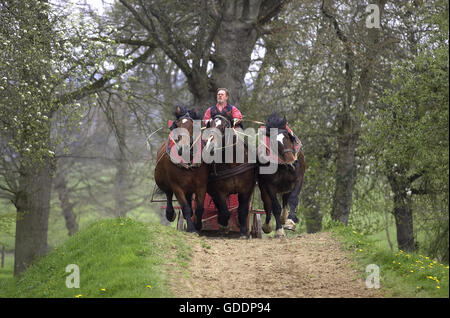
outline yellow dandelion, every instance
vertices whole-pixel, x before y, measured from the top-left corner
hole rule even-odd
[[[152,288],[151,285],[146,285],[146,288]]]
[[[104,292],[107,290],[104,288],[99,289]]]
[[[410,270],[411,273],[415,272],[413,271],[415,270]]]
[[[439,284],[438,286],[436,286],[437,289],[441,289],[440,288]]]
[[[79,294],[75,296],[75,298],[79,298],[82,297],[82,294]]]

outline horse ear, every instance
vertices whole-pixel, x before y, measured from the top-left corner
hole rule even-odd
[[[181,114],[181,107],[179,106],[177,106],[175,110],[175,116],[178,118]]]

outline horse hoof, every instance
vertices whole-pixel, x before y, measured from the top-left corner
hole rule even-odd
[[[229,224],[226,226],[225,226],[218,224],[219,229],[219,233],[220,232],[224,234],[228,234],[230,230],[230,224]]]
[[[188,234],[196,237],[200,236],[199,232],[195,230],[191,230],[193,231],[187,231]]]
[[[287,219],[285,225],[284,223],[283,227],[285,230],[295,231],[296,225],[293,220],[289,219]]]
[[[166,218],[169,222],[173,222],[175,219],[176,218],[176,214],[174,212],[170,213],[171,212],[166,211]]]
[[[297,223],[298,225],[299,221],[298,217],[294,214],[293,215],[289,215],[289,216],[288,218],[292,220],[296,225]]]
[[[272,228],[270,224],[263,224],[262,227],[263,232],[266,234],[268,234],[272,232]]]
[[[275,237],[278,238],[285,238],[286,236],[284,231],[283,228],[278,229],[275,233]]]

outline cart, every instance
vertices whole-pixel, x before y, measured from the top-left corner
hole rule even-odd
[[[210,195],[206,194],[204,205],[204,210],[202,218],[202,229],[201,231],[209,234],[213,234],[219,230],[219,225],[217,220],[218,212]],[[248,234],[255,238],[262,238],[262,226],[261,215],[266,213],[265,211],[260,209],[252,209],[253,195],[249,205],[249,212],[247,222],[247,228],[249,232]],[[239,233],[240,231],[238,220],[238,209],[239,203],[237,194],[230,194],[227,199],[227,207],[230,212],[230,217],[229,222],[230,228],[230,232],[235,232]],[[176,222],[177,220],[177,229],[184,232],[186,227],[184,220],[183,214],[180,206],[176,206],[172,206],[177,214]],[[151,202],[162,202],[166,203],[166,199],[154,198],[158,191],[156,184],[151,197]],[[193,198],[192,203],[192,210],[194,215],[195,207],[195,201]],[[162,205],[161,208],[164,212],[166,205]],[[174,202],[177,201],[174,197]]]

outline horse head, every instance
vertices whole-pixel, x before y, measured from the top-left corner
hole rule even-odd
[[[295,138],[286,128],[287,121],[285,115],[283,118],[279,117],[277,113],[273,112],[269,117],[266,123],[266,134],[269,135],[271,128],[277,128],[277,136],[276,136],[278,151],[278,156],[282,164],[286,164],[291,165],[297,160],[296,156],[295,147]]]
[[[174,140],[178,154],[181,155],[183,147],[192,147],[193,140],[192,135],[193,137],[193,132],[194,120],[200,120],[201,116],[195,108],[191,109],[187,109],[187,106],[180,105],[176,107],[174,114],[177,120],[173,124],[172,128],[181,128],[186,130],[188,134],[180,134],[176,140]]]
[[[208,136],[206,144],[206,149],[210,149],[211,153],[214,149],[219,147],[219,140],[225,141],[225,133],[227,128],[233,128],[232,124],[233,118],[231,111],[222,115],[220,114],[216,115],[210,120],[209,124],[209,128],[211,128],[210,133]]]

